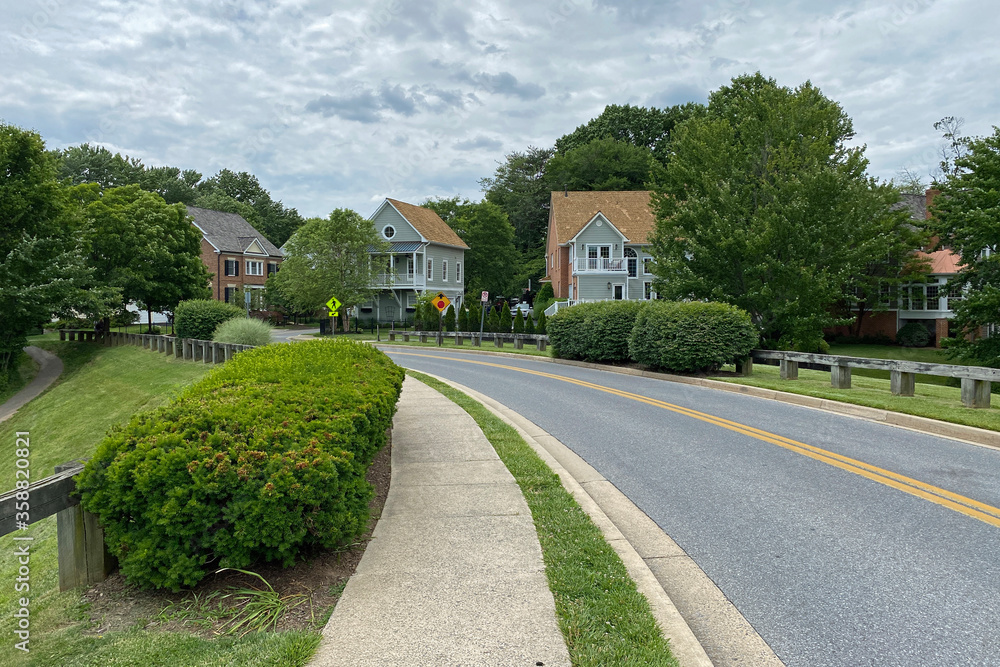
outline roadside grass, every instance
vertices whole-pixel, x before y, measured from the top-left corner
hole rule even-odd
[[[0,379],[0,405],[27,385],[37,374],[41,366],[36,362],[27,354],[22,352],[16,360],[16,367],[12,369],[7,379]]]
[[[59,593],[55,516],[33,524],[18,536],[30,536],[30,592],[14,592],[19,564],[14,552],[13,534],[0,539],[0,636],[6,637],[3,664],[59,666],[150,665],[304,665],[320,640],[317,632],[251,633],[242,638],[226,637],[207,639],[189,633],[142,630],[139,626],[127,631],[98,634],[90,624],[79,590]],[[35,481],[52,473],[55,465],[77,458],[89,456],[109,428],[127,421],[135,412],[163,404],[184,387],[209,372],[210,366],[176,359],[131,346],[108,348],[93,343],[59,342],[57,333],[31,338],[31,343],[57,353],[64,362],[64,373],[50,389],[26,405],[0,427],[0,451],[0,490],[13,489],[15,431],[30,432],[30,470]],[[14,614],[19,597],[30,597],[30,654],[14,649]]]
[[[525,347],[519,350],[514,348],[512,343],[505,343],[504,348],[496,348],[492,341],[484,341],[481,347],[472,347],[471,340],[467,339],[462,347],[455,344],[454,339],[444,338],[441,349],[468,350],[480,350],[506,352],[530,356],[551,357],[551,346],[541,353],[533,344],[525,343]],[[379,345],[393,345],[432,348],[439,348],[435,339],[429,338],[427,343],[421,343],[417,340],[412,339],[408,342],[403,342],[398,335],[395,342],[387,342],[385,335]]]
[[[830,354],[868,358],[883,359],[894,359],[917,362],[941,364],[976,365],[965,362],[959,362],[949,358],[946,350],[935,348],[912,348],[890,345],[848,344],[830,344]],[[936,376],[917,374],[915,379],[917,383],[959,387],[958,380]],[[889,380],[889,371],[884,370],[852,369],[852,376],[868,377]]]
[[[780,380],[778,367],[755,364],[752,377],[734,376],[710,377],[715,380],[788,392],[919,416],[996,431],[1000,431],[1000,409],[995,404],[988,409],[965,408],[961,402],[960,388],[929,384],[916,384],[914,397],[891,396],[889,380],[858,376],[856,370],[852,368],[852,387],[848,389],[835,389],[830,386],[830,374],[826,371],[800,370],[798,380]]]
[[[535,453],[516,431],[472,398],[427,375],[407,370],[408,374],[436,389],[468,412],[476,421],[518,483],[532,513],[543,554],[549,586],[554,596],[559,623],[574,666],[639,665],[678,666],[650,610],[647,600],[637,590],[624,565],[598,529],[562,485],[559,479]]]

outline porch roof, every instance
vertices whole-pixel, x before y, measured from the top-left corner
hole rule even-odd
[[[407,241],[403,242],[393,242],[389,244],[390,247],[388,252],[393,253],[408,253],[417,252],[423,244],[419,241]],[[368,246],[368,252],[376,252],[377,250],[375,246]]]

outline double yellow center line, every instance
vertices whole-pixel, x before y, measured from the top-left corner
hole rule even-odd
[[[416,353],[398,352],[394,350],[394,354],[450,361],[498,368],[552,379],[607,393],[654,406],[766,442],[830,465],[948,508],[1000,528],[1000,508],[995,507],[903,475],[836,453],[743,424],[649,397],[560,375],[495,363]]]

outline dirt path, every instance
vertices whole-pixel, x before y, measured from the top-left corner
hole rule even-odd
[[[0,423],[14,415],[18,409],[39,395],[53,383],[63,371],[63,363],[57,356],[34,346],[28,346],[23,349],[41,366],[37,375],[30,383],[0,406]]]

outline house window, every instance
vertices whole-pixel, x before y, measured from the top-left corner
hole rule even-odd
[[[948,310],[954,310],[954,307],[963,299],[963,291],[961,286],[955,285],[950,288],[948,292],[947,307]]]
[[[611,250],[611,245],[587,245],[587,270],[593,271],[608,270],[610,264]]]
[[[259,261],[246,260],[246,275],[251,276],[263,276],[263,262]]]
[[[910,310],[924,310],[924,289],[922,285],[915,285],[911,287]]]
[[[643,260],[643,275],[651,275],[652,273],[650,267],[651,267],[652,257],[644,257]]]
[[[636,251],[632,248],[624,248],[624,255],[627,260],[627,267],[628,277],[633,278],[637,277],[638,260]]]
[[[939,287],[936,285],[929,285],[926,287],[927,305],[927,310],[939,310]]]
[[[652,283],[647,280],[644,284],[644,300],[650,300],[654,298],[651,288]]]
[[[426,275],[428,280],[433,281],[433,259],[428,257],[427,262],[427,271]]]
[[[447,282],[448,280],[448,264],[447,260],[442,260],[442,281]]]
[[[226,287],[224,290],[224,299],[225,303],[230,303],[234,292],[235,292],[235,287]]]
[[[462,283],[461,268],[462,270],[461,262],[456,262],[455,281],[460,284]]]
[[[267,274],[269,277],[277,273],[278,269],[278,264],[275,262],[269,262],[267,266]]]
[[[231,259],[227,259],[225,262],[225,276],[239,276],[239,265],[238,260]]]
[[[392,225],[387,225],[383,228],[382,233],[385,239],[390,240],[396,235],[396,231]]]

